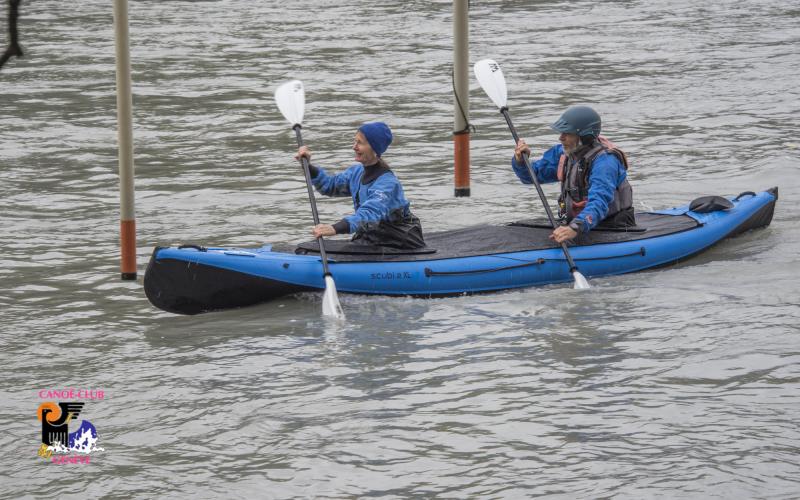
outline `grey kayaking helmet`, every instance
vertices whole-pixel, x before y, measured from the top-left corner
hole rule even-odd
[[[551,125],[552,129],[558,132],[576,134],[581,137],[588,136],[599,137],[601,130],[601,120],[600,116],[595,110],[588,106],[572,106],[563,113],[558,120]]]

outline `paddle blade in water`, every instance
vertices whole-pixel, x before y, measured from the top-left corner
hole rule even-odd
[[[275,97],[277,105],[283,116],[293,125],[302,125],[305,101],[304,94],[304,88],[302,82],[298,80],[294,80],[283,84],[276,90]]]
[[[574,283],[574,289],[589,289],[590,285],[584,276],[578,271],[573,271]]]
[[[341,320],[345,319],[344,313],[339,301],[335,283],[331,275],[325,275],[325,291],[323,297],[323,315]]]
[[[505,80],[500,66],[493,59],[483,59],[474,64],[474,70],[475,75],[479,83],[485,92],[498,108],[502,108],[506,106],[507,100],[507,92]]]

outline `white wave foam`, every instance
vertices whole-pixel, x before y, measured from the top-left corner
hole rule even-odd
[[[72,447],[68,447],[58,442],[48,446],[47,450],[54,453],[68,454],[74,452],[89,454],[96,451],[103,451],[105,450],[97,445],[99,438],[92,435],[91,429],[84,429],[83,431],[75,440]]]

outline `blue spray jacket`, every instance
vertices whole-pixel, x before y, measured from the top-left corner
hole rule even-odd
[[[575,217],[575,221],[580,222],[585,233],[598,225],[608,214],[609,204],[613,201],[616,189],[627,179],[627,173],[623,165],[614,154],[600,154],[592,163],[589,179],[588,202],[579,214]],[[531,163],[540,183],[558,182],[558,168],[559,160],[563,152],[562,144],[557,144],[546,151],[539,160]],[[512,167],[519,179],[526,184],[531,184],[532,180],[526,167],[522,161],[518,164],[512,154]]]
[[[327,174],[324,169],[317,166],[318,173],[313,179],[313,185],[322,194],[335,197],[352,196],[355,213],[343,218],[349,223],[349,232],[353,233],[364,228],[370,223],[390,220],[391,215],[399,213],[404,217],[410,215],[410,205],[406,198],[401,184],[392,171],[388,170],[368,184],[362,184],[361,180],[364,174],[364,165],[357,163],[338,174],[332,175]]]

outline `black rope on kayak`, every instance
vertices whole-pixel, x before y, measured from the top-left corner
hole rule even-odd
[[[489,269],[458,271],[435,271],[426,267],[424,271],[426,277],[437,276],[450,276],[476,274],[496,272],[515,269],[537,265],[541,265],[547,262],[543,257],[536,260],[515,265]],[[578,258],[572,260],[577,261],[593,261],[606,260],[629,257],[639,255],[646,256],[646,248],[642,246],[638,251],[627,254],[606,257]],[[555,261],[565,261],[566,259],[549,259]]]
[[[0,69],[11,57],[15,56],[19,58],[23,56],[23,52],[18,42],[18,34],[17,23],[19,15],[19,5],[22,0],[9,0],[8,28],[9,32],[9,45],[0,58]]]
[[[462,105],[455,87],[454,74],[454,67],[451,71],[451,83],[456,102],[457,104],[463,119],[466,124],[465,128],[461,130],[455,131],[454,130],[454,134],[460,134],[472,132],[476,134],[476,127],[469,122],[466,116],[466,113]]]
[[[525,262],[525,263],[497,268],[476,270],[456,271],[434,271],[426,267],[424,271],[426,277],[437,276],[451,276],[460,275],[477,274],[495,272],[516,269],[536,265],[540,265],[546,262],[544,258],[540,258],[535,261]]]
[[[646,249],[643,245],[638,251],[626,254],[612,256],[602,257],[575,258],[574,257],[573,261],[591,261],[608,260],[622,258],[630,257],[639,255],[644,256],[646,255]],[[553,260],[564,261],[567,259],[550,259]]]

